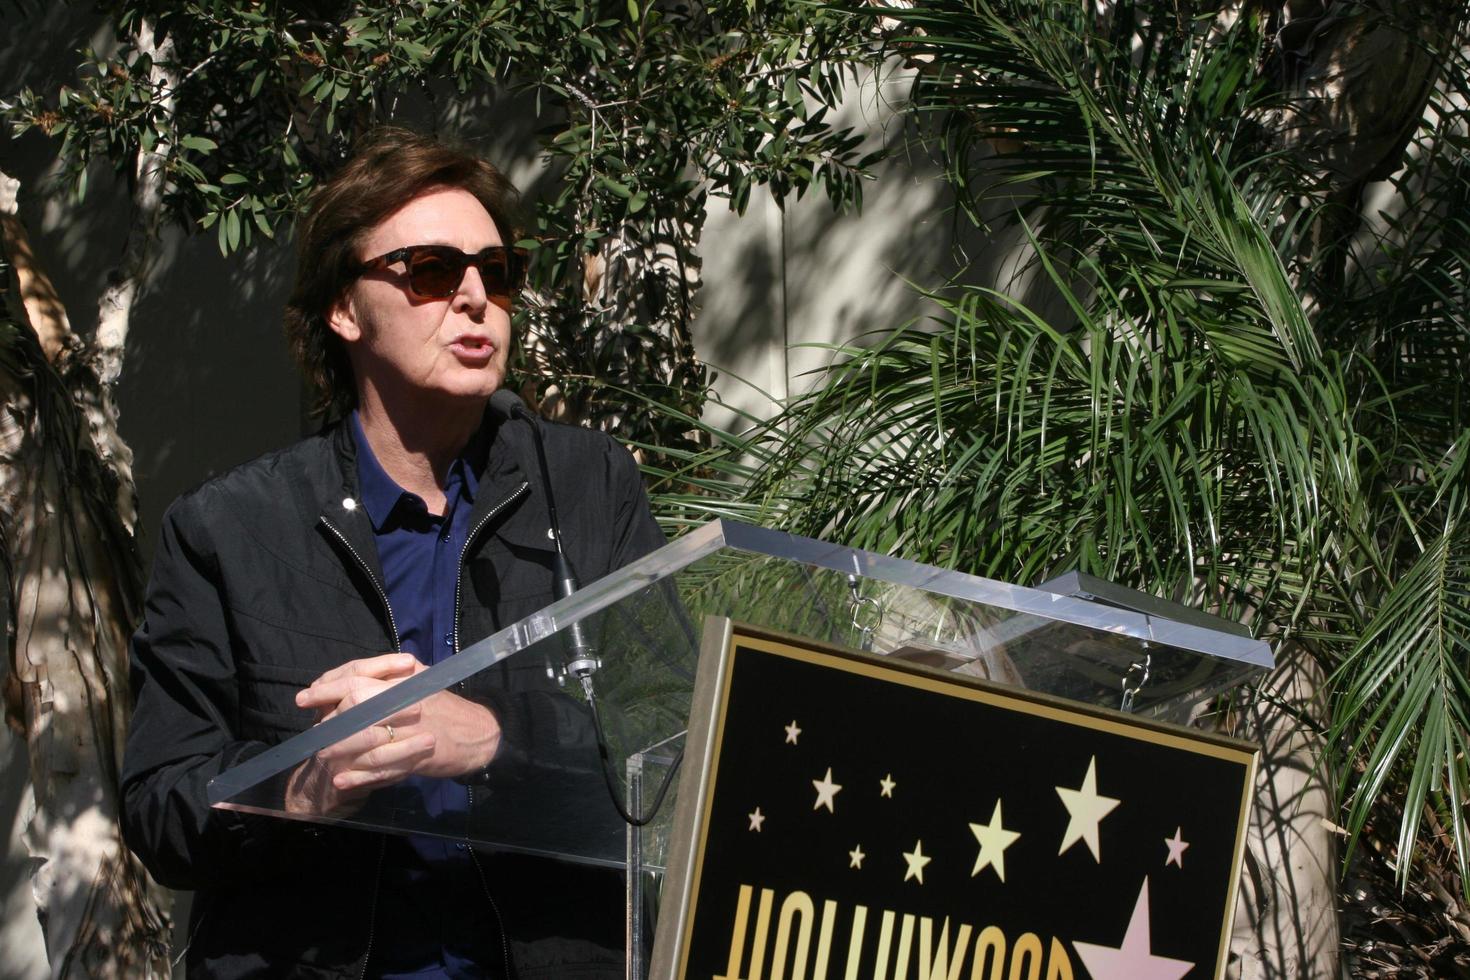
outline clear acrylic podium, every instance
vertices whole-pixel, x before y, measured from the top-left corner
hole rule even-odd
[[[627,975],[643,976],[678,791],[677,763],[688,718],[704,617],[715,614],[758,627],[1082,702],[1183,722],[1197,705],[1272,666],[1269,648],[1232,624],[1082,576],[1065,576],[1041,590],[1016,586],[718,519],[464,650],[456,656],[226,771],[209,785],[213,806],[291,819],[466,841],[479,846],[627,870]],[[344,802],[326,800],[306,777],[319,753],[444,691],[482,702],[503,719],[504,741],[488,768],[454,778],[470,801],[467,808],[430,805],[437,797],[422,779]],[[574,642],[592,646],[599,664],[586,687],[565,673]],[[611,800],[615,790],[628,813],[647,817],[667,780],[669,790],[646,827],[629,827]]]

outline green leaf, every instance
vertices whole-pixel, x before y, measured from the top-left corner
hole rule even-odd
[[[796,74],[792,73],[787,75],[783,88],[783,97],[786,103],[794,109],[804,109],[804,101],[799,83]]]
[[[626,185],[607,176],[602,176],[597,179],[597,185],[602,188],[624,199],[630,199],[633,193],[631,189]]]
[[[428,63],[432,58],[432,53],[429,48],[418,42],[409,40],[401,40],[396,43],[397,49],[408,58],[421,63]]]
[[[185,135],[178,141],[185,148],[207,154],[219,148],[218,144],[210,138],[197,135]]]

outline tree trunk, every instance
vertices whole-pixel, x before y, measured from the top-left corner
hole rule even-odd
[[[1328,980],[1338,975],[1339,943],[1336,842],[1333,833],[1336,804],[1322,761],[1326,743],[1302,719],[1327,717],[1321,666],[1298,645],[1278,648],[1278,665],[1248,708],[1241,736],[1256,742],[1261,748],[1241,886],[1237,902],[1228,975],[1236,980]]]
[[[89,346],[74,333],[58,295],[37,263],[16,212],[17,182],[0,175],[0,240],[15,288],[4,298],[9,327],[0,345],[0,514],[10,598],[11,666],[6,693],[7,718],[26,736],[34,808],[24,832],[34,867],[33,890],[52,974],[57,977],[166,977],[170,974],[168,895],[154,884],[120,838],[118,781],[130,705],[126,645],[141,608],[142,571],[134,540],[136,510],[131,451],[119,435],[112,386],[120,376],[131,313],[157,236],[169,147],[162,143],[137,155],[133,186],[134,218],[122,257],[99,303],[97,326]],[[137,27],[136,48],[149,58],[155,109],[165,119],[173,114],[174,88],[170,43],[156,38],[146,19]]]
[[[24,229],[15,214],[16,181],[0,177],[0,241],[11,271],[0,361],[0,515],[11,604],[11,666],[6,693],[7,716],[26,736],[35,807],[24,833],[34,866],[33,888],[53,977],[166,977],[169,973],[167,900],[122,842],[118,822],[118,775],[128,717],[127,642],[140,605],[142,575],[130,525],[134,511],[131,479],[115,467],[128,457],[116,429],[109,391],[100,378],[97,357],[72,332],[57,294],[35,263]]]

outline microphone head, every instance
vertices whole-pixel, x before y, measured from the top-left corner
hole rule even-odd
[[[500,388],[491,395],[489,401],[489,409],[498,419],[503,421],[519,416],[529,418],[533,418],[532,414],[520,397],[510,390],[505,388]]]

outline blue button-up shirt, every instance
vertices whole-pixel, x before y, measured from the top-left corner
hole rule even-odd
[[[356,443],[360,501],[373,527],[384,586],[402,648],[430,666],[456,653],[455,620],[460,559],[466,543],[477,484],[476,472],[484,457],[484,443],[474,440],[449,469],[443,488],[447,499],[444,515],[431,515],[422,499],[398,486],[374,457],[355,411],[349,420]],[[490,975],[475,965],[500,954],[497,930],[483,886],[464,846],[434,837],[390,838],[379,883],[369,970],[384,978],[478,978]],[[452,780],[411,777],[398,787],[408,806],[421,806],[451,833],[468,812],[468,789]]]

